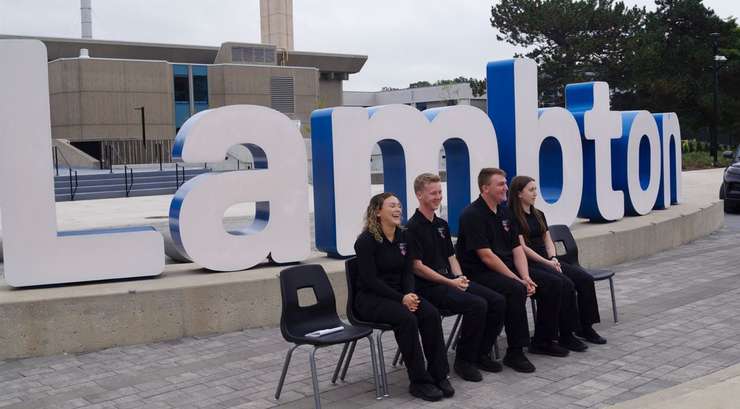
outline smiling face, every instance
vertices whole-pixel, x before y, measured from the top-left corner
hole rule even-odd
[[[440,207],[442,200],[443,196],[442,189],[442,184],[439,182],[432,182],[424,185],[424,186],[421,190],[415,193],[419,202],[420,208],[423,208],[431,210],[436,210]]]
[[[537,186],[534,181],[530,181],[517,195],[520,200],[522,204],[528,207],[534,205],[537,198]]]
[[[384,200],[380,209],[377,213],[377,216],[381,225],[386,226],[393,226],[395,227],[400,226],[401,222],[402,206],[398,198],[394,196],[390,196]]]
[[[499,174],[495,174],[490,177],[488,184],[481,186],[481,194],[491,200],[497,204],[501,204],[507,200],[508,187],[506,182],[506,178],[502,175]]]

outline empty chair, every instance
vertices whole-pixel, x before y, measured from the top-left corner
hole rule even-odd
[[[558,258],[570,264],[579,266],[578,249],[577,245],[568,226],[564,225],[551,225],[549,229],[552,241],[557,244],[559,242],[563,244],[565,251],[564,255],[558,254]],[[613,281],[614,271],[606,269],[583,269],[593,277],[595,281],[609,280],[610,289],[613,314],[614,323],[618,322],[618,318]]]
[[[293,351],[301,345],[313,345],[309,358],[315,403],[316,408],[321,408],[315,357],[316,350],[320,348],[338,344],[345,344],[345,352],[347,343],[354,343],[361,338],[367,338],[370,342],[373,373],[377,398],[381,395],[378,379],[375,345],[371,328],[343,323],[337,315],[335,295],[324,269],[319,265],[302,265],[283,269],[279,276],[282,300],[282,309],[280,326],[282,334],[285,340],[295,344],[287,353],[280,379],[276,390],[275,399],[279,398]],[[311,305],[300,306],[298,292],[303,289],[312,289],[315,295],[316,303]],[[341,330],[325,335],[314,337],[308,335],[312,332],[341,327]]]

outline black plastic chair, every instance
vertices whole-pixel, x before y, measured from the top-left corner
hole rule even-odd
[[[279,399],[293,351],[301,345],[313,345],[309,360],[313,387],[315,405],[317,409],[321,408],[315,357],[316,351],[320,348],[340,344],[346,345],[350,342],[356,343],[358,339],[365,338],[369,340],[371,348],[371,357],[377,398],[380,397],[377,369],[375,345],[371,328],[343,323],[337,315],[335,295],[324,269],[319,265],[302,265],[283,269],[279,276],[282,300],[282,308],[280,328],[285,340],[295,344],[287,353],[280,379],[274,398]],[[300,306],[298,290],[311,288],[315,295],[317,303],[306,306]],[[337,327],[343,327],[342,331],[336,332],[318,337],[309,337],[305,335],[318,330],[327,329]]]
[[[561,242],[565,250],[564,254],[558,254],[558,258],[569,264],[579,266],[578,249],[576,242],[568,226],[564,225],[551,225],[549,228],[551,238],[554,243]],[[618,318],[613,279],[614,271],[606,269],[583,269],[593,277],[595,281],[609,280],[610,289],[613,314],[614,323],[618,322]]]
[[[392,325],[382,323],[365,321],[359,318],[354,309],[354,297],[356,289],[356,281],[358,273],[357,259],[354,257],[345,261],[345,271],[348,291],[347,296],[347,317],[351,324],[360,326],[369,327],[380,332],[374,337],[377,344],[380,384],[383,396],[389,397],[389,390],[387,380],[387,374],[385,366],[382,337],[385,332],[392,331]],[[340,379],[344,381],[348,367],[356,346],[356,341],[352,341],[349,345],[345,344],[338,363],[333,375],[332,382],[335,383],[346,355],[346,360],[342,369]],[[348,346],[350,351],[347,352]]]

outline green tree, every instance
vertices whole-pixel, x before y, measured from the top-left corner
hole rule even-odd
[[[634,38],[640,34],[645,24],[646,12],[644,8],[628,7],[623,3],[610,0],[501,0],[491,11],[491,23],[498,31],[497,38],[529,50],[524,56],[534,59],[539,64],[541,99],[545,105],[561,105],[563,101],[563,89],[565,84],[596,79],[607,81],[619,92],[630,92],[630,66],[625,63],[634,50]]]
[[[613,90],[612,104],[617,110],[646,109],[656,112],[676,112],[681,120],[683,136],[705,133],[712,119],[713,107],[712,33],[719,33],[720,53],[728,57],[727,65],[720,71],[721,123],[726,135],[735,132],[740,122],[740,65],[740,32],[734,19],[723,20],[699,0],[656,0],[656,10],[651,12],[610,0],[502,0],[491,11],[491,24],[499,31],[498,38],[529,50],[524,55],[538,62],[541,97],[544,105],[563,104],[562,92],[565,84],[593,80],[607,81]]]

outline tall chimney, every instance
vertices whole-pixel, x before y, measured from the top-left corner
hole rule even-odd
[[[293,10],[293,0],[260,0],[261,34],[261,42],[264,44],[271,44],[283,49],[293,51],[293,20],[292,16]]]
[[[81,0],[80,4],[81,14],[81,37],[84,39],[92,39],[92,28],[91,5],[91,0]]]

